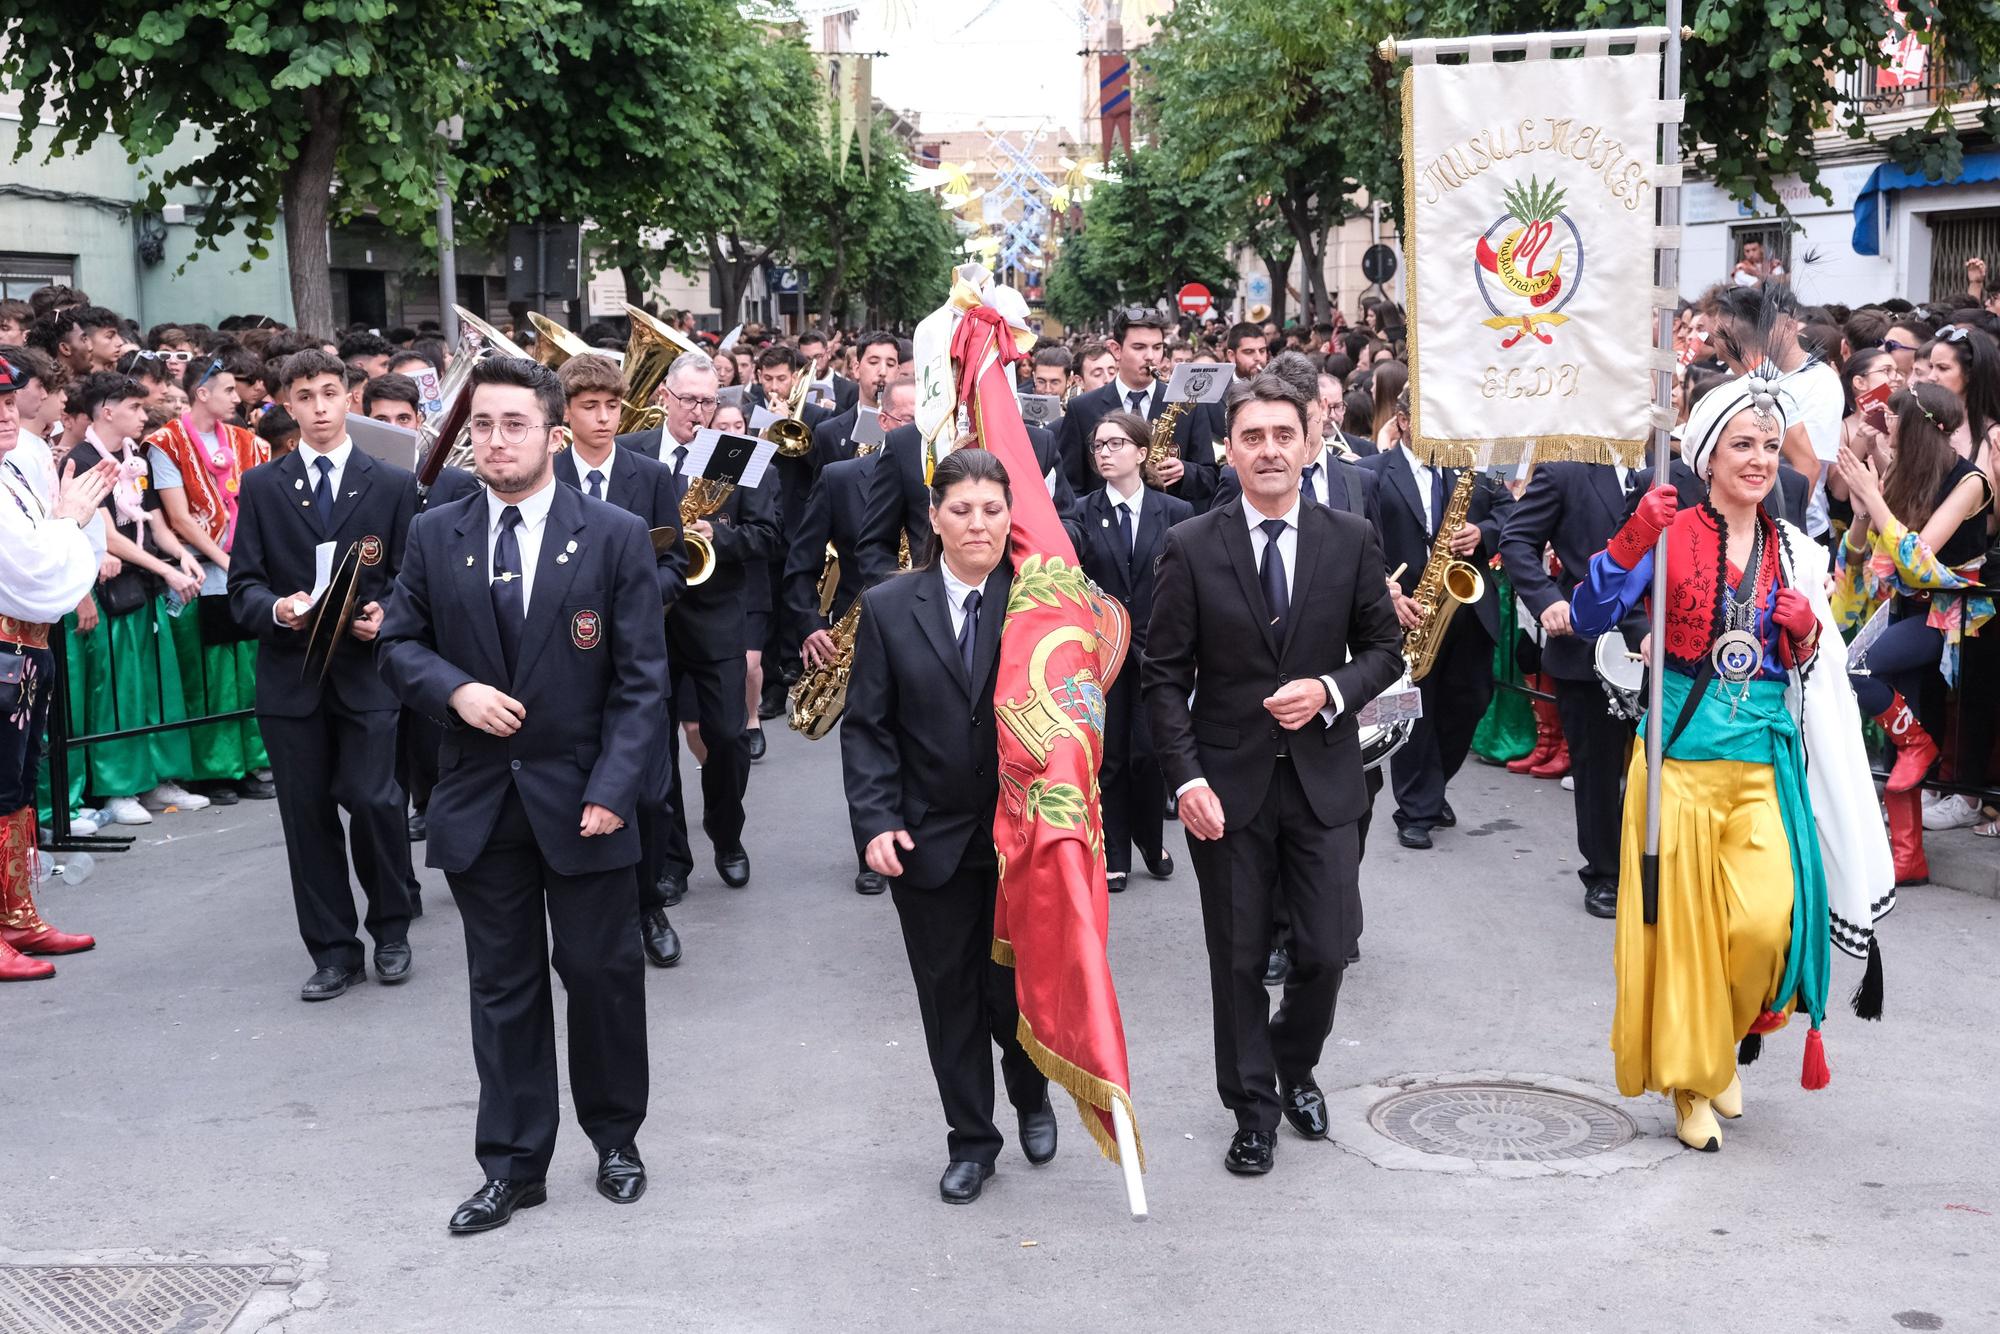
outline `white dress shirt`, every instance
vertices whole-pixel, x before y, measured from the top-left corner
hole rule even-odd
[[[589,475],[593,470],[601,474],[600,494],[598,498],[608,502],[611,494],[611,478],[618,451],[615,444],[601,463],[593,464],[587,462],[580,452],[574,453],[572,459],[576,467],[580,491],[586,496],[590,495]],[[671,465],[671,451],[666,461]]]
[[[322,454],[302,442],[298,452],[305,469],[308,490],[316,488],[319,480],[320,471],[315,460],[324,457],[332,463],[332,470],[328,479],[330,491],[335,500],[335,512],[338,513],[342,481],[353,450],[351,440],[344,435],[333,449]]]
[[[1121,378],[1114,376],[1113,384],[1118,395],[1118,409],[1131,411],[1131,394],[1141,391],[1144,395],[1136,411],[1141,417],[1149,417],[1155,394],[1162,391],[1159,381],[1154,381],[1143,387],[1126,384]]]
[[[1330,481],[1331,463],[1328,452],[1323,446],[1315,458],[1309,461],[1305,467],[1315,469],[1310,480],[1306,484],[1316,502],[1323,505],[1330,505]]]
[[[542,489],[512,504],[520,511],[521,521],[515,531],[522,567],[522,609],[524,618],[530,607],[546,522],[554,496],[555,481],[551,473]],[[503,513],[510,503],[488,491],[489,513],[487,549],[489,580],[494,567],[493,559]]]
[[[952,632],[955,640],[962,632],[966,617],[965,600],[968,593],[983,586],[965,583],[954,574],[949,563],[941,557],[939,561],[939,567],[943,575],[949,609]],[[986,610],[982,605],[982,613]]]
[[[1115,486],[1107,482],[1105,492],[1115,510],[1121,508],[1129,511],[1131,515],[1131,523],[1135,544],[1139,527],[1146,488],[1141,480],[1130,496],[1121,495]]]
[[[1285,577],[1288,603],[1292,601],[1295,581],[1301,501],[1295,493],[1290,507],[1283,517],[1286,527],[1276,539]],[[1268,518],[1245,499],[1242,509],[1251,537],[1253,562],[1261,571],[1266,549],[1273,540],[1260,527]],[[1321,675],[1317,679],[1326,691],[1329,703],[1318,712],[1323,725],[1331,726],[1344,709],[1344,701],[1331,675]],[[1204,777],[1198,777],[1181,785],[1176,791],[1177,797],[1196,787],[1210,786]]]
[[[1432,498],[1432,468],[1410,449],[1407,443],[1399,446],[1403,451],[1415,477],[1426,533],[1435,533],[1437,517],[1431,513]]]

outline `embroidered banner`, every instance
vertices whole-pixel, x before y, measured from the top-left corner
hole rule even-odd
[[[1407,291],[1413,434],[1425,456],[1489,447],[1492,462],[1513,463],[1532,442],[1536,458],[1640,459],[1649,435],[1654,324],[1655,188],[1661,58],[1657,52],[1447,65],[1420,61],[1406,71],[1404,95]]]

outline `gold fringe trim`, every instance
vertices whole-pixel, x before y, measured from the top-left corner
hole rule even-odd
[[[1456,467],[1470,466],[1461,460],[1486,454],[1488,466],[1510,467],[1517,465],[1531,443],[1534,447],[1534,462],[1622,463],[1633,468],[1646,466],[1647,441],[1572,435],[1545,436],[1528,439],[1472,442],[1425,437],[1420,418],[1421,409],[1417,267],[1416,190],[1416,158],[1414,144],[1414,66],[1402,69],[1402,136],[1405,212],[1400,233],[1405,261],[1405,295],[1408,384],[1411,400],[1411,427],[1415,452],[1429,464]]]
[[[1017,1039],[1036,1066],[1050,1081],[1063,1087],[1077,1102],[1080,1118],[1104,1157],[1113,1162],[1120,1162],[1116,1140],[1094,1113],[1101,1110],[1108,1115],[1113,1099],[1123,1105],[1132,1123],[1134,1144],[1138,1153],[1140,1170],[1145,1171],[1146,1157],[1135,1111],[1127,1093],[1116,1086],[1075,1066],[1043,1045],[1036,1037],[1026,1016],[1021,1015],[1017,1025]]]
[[[992,946],[991,957],[993,962],[1004,967],[1012,968],[1016,966],[1014,949],[1010,941],[995,936]]]

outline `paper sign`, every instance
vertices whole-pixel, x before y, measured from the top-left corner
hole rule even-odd
[[[1236,376],[1232,365],[1221,363],[1202,363],[1188,362],[1175,367],[1165,393],[1165,402],[1178,402],[1211,403],[1220,401]]]
[[[849,434],[850,440],[857,445],[871,445],[883,442],[885,433],[880,422],[879,409],[857,405],[855,423]]]
[[[776,442],[736,433],[723,433],[711,428],[702,428],[688,445],[688,454],[682,465],[683,475],[704,477],[716,481],[726,481],[745,488],[754,488],[760,484],[777,449]]]
[[[782,419],[781,414],[764,405],[753,405],[748,425],[752,434],[760,434],[772,423]]]
[[[808,394],[808,402],[831,409],[836,405],[836,391],[834,382],[830,376],[828,378],[812,381]]]
[[[1028,394],[1019,396],[1020,414],[1026,424],[1053,430],[1059,425],[1063,417],[1061,398],[1049,395]]]
[[[1355,716],[1358,726],[1385,726],[1404,721],[1414,722],[1423,716],[1421,691],[1415,687],[1402,687],[1386,691],[1362,707]]]
[[[312,590],[302,598],[293,598],[292,609],[294,617],[301,617],[314,606],[325,593],[332,580],[338,545],[331,540],[317,545],[314,549],[314,582]]]

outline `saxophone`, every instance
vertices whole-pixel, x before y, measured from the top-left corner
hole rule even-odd
[[[705,477],[690,478],[681,502],[680,514],[683,536],[688,552],[688,567],[686,582],[690,587],[706,582],[715,572],[715,558],[712,544],[691,529],[695,521],[707,518],[721,508],[734,490],[734,483],[718,482]]]
[[[1460,469],[1430,554],[1412,597],[1424,617],[1419,625],[1406,633],[1403,650],[1412,683],[1420,682],[1432,669],[1445,634],[1456,611],[1463,604],[1478,601],[1484,590],[1483,575],[1471,564],[1452,556],[1451,537],[1463,525],[1468,512],[1477,470],[1469,467]]]
[[[862,601],[858,596],[839,620],[828,629],[835,646],[835,657],[829,664],[804,672],[789,694],[789,726],[813,741],[824,737],[843,713]],[[839,582],[839,557],[830,543],[817,590],[821,615],[829,614]],[[899,570],[909,570],[911,562],[907,531],[899,542]]]
[[[1152,425],[1152,432],[1142,463],[1142,475],[1147,484],[1163,489],[1157,479],[1157,470],[1175,453],[1174,434],[1178,421],[1190,407],[1189,399],[1170,403]]]

